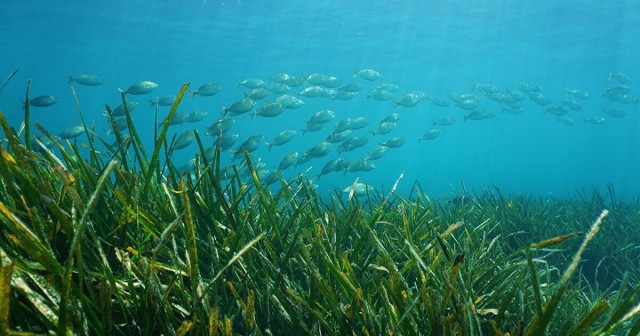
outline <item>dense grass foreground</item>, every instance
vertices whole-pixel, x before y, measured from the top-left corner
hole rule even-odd
[[[506,195],[495,189],[445,202],[432,201],[417,188],[408,198],[373,194],[363,198],[336,194],[330,204],[321,202],[304,176],[290,181],[279,179],[277,188],[263,186],[247,155],[245,163],[252,177],[243,181],[238,174],[227,183],[221,183],[219,161],[208,162],[205,155],[193,174],[180,174],[169,160],[172,144],[165,137],[169,121],[185,91],[186,85],[157,136],[153,155],[149,160],[130,122],[130,137],[116,133],[117,141],[113,148],[87,128],[89,155],[81,156],[75,143],[61,143],[41,130],[55,145],[56,154],[37,141],[33,152],[0,117],[7,140],[0,162],[0,334],[44,334],[171,335],[197,334],[306,335],[591,335],[636,335],[640,332],[639,303],[640,205],[617,199],[613,190],[576,193],[574,200],[545,200],[523,195]],[[108,151],[99,155],[93,145],[102,140]]]

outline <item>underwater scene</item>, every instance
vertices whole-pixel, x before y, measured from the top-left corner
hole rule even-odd
[[[2,57],[0,70],[0,335],[640,335],[640,72],[640,4],[636,1],[285,1],[246,0],[124,1],[24,1],[0,2]]]

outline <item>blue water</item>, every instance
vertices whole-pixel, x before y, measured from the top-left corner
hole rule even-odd
[[[366,85],[355,99],[347,101],[302,97],[306,104],[300,109],[286,111],[277,118],[253,118],[248,114],[237,117],[232,132],[240,134],[238,144],[251,135],[262,134],[268,142],[282,129],[303,129],[305,119],[321,109],[333,109],[338,117],[319,132],[298,135],[290,142],[269,152],[264,145],[251,155],[265,163],[267,169],[275,169],[283,156],[293,150],[301,153],[324,139],[335,122],[345,117],[370,117],[371,125],[353,134],[367,137],[381,119],[394,111],[394,104],[364,98],[377,85],[390,82],[400,86],[396,96],[416,90],[447,99],[447,92],[481,94],[470,86],[474,83],[495,84],[499,90],[517,90],[519,81],[534,81],[554,104],[561,104],[566,88],[588,90],[590,98],[581,102],[582,110],[567,113],[577,123],[567,127],[527,97],[522,103],[523,114],[500,113],[499,104],[484,97],[481,106],[497,114],[496,119],[462,121],[467,112],[453,105],[442,109],[425,100],[414,107],[396,107],[403,116],[390,134],[375,136],[366,147],[342,155],[355,160],[391,136],[405,136],[407,143],[374,162],[377,168],[369,172],[325,175],[317,182],[320,193],[351,184],[356,179],[387,191],[401,174],[400,191],[407,194],[416,180],[430,196],[449,195],[465,186],[467,190],[480,190],[495,185],[506,191],[561,197],[573,194],[575,189],[601,187],[611,183],[620,196],[637,196],[640,191],[640,134],[640,105],[613,103],[602,96],[603,89],[617,84],[608,78],[611,71],[628,74],[630,94],[640,95],[639,1],[379,1],[260,1],[256,0],[112,1],[46,1],[24,0],[0,2],[1,81],[15,68],[21,69],[0,95],[0,108],[16,129],[23,120],[22,106],[27,80],[31,79],[31,96],[54,95],[61,100],[52,107],[32,109],[33,123],[41,124],[54,134],[80,121],[66,80],[69,74],[94,73],[107,80],[103,86],[90,87],[74,84],[85,117],[103,136],[108,124],[102,114],[106,103],[113,108],[120,103],[118,89],[145,79],[159,83],[159,88],[148,95],[128,97],[141,103],[132,116],[151,152],[154,114],[147,101],[161,95],[176,94],[182,83],[190,82],[193,89],[206,82],[217,82],[224,87],[218,95],[184,100],[180,111],[206,110],[210,114],[200,123],[171,127],[170,135],[194,128],[203,133],[220,115],[220,108],[240,99],[247,90],[236,86],[238,81],[252,77],[266,79],[275,72],[301,76],[319,72]],[[415,138],[432,128],[431,121],[445,115],[458,116],[456,124],[436,127],[444,132],[434,140],[419,142]],[[317,176],[325,162],[340,155],[334,150],[328,155],[286,172],[288,177],[309,169],[309,176]],[[371,67],[384,75],[382,79],[370,82],[352,76],[355,70]],[[177,166],[191,158],[197,148],[195,144],[173,155]],[[606,105],[629,113],[625,118],[612,118],[601,111]],[[583,123],[584,117],[606,117],[604,124]],[[165,118],[169,108],[161,107],[159,118]],[[294,94],[303,88],[291,88]]]

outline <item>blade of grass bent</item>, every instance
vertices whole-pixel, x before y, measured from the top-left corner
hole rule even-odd
[[[145,181],[143,189],[143,195],[147,195],[147,191],[150,186],[154,171],[159,164],[159,155],[162,144],[163,143],[171,121],[175,115],[178,107],[183,97],[189,86],[190,85],[186,83],[182,85],[182,86],[167,117],[164,122],[159,136],[156,140],[154,151],[151,160],[149,164],[149,168],[145,176]]]

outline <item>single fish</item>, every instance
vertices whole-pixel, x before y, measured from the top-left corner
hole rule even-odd
[[[75,138],[79,136],[83,133],[85,132],[85,128],[81,125],[75,125],[77,126],[72,126],[60,132],[58,136],[62,139],[71,139]]]
[[[166,96],[155,97],[157,98],[153,100],[149,100],[151,107],[152,108],[159,105],[159,106],[163,106],[167,107],[173,105],[176,99],[176,95],[164,95]]]
[[[198,89],[194,90],[191,90],[191,97],[192,99],[195,95],[206,96],[213,96],[217,94],[222,88],[221,85],[213,83],[208,83],[201,85]]]
[[[188,114],[187,115],[185,119],[186,122],[190,122],[193,123],[198,122],[205,118],[207,116],[208,112],[200,110],[196,110]]]
[[[81,85],[90,86],[98,86],[104,84],[105,82],[103,79],[96,75],[88,74],[82,74],[78,75],[69,75],[68,78],[68,83],[76,82],[77,83]]]
[[[205,134],[211,136],[216,136],[229,130],[235,123],[235,119],[229,118],[222,118],[213,123],[207,130]]]
[[[298,152],[291,152],[287,154],[286,154],[279,164],[278,169],[279,170],[284,170],[292,166],[296,161],[299,155]]]
[[[406,140],[404,137],[396,136],[398,137],[393,137],[390,139],[382,143],[379,144],[390,148],[396,148],[401,146],[405,144]]]
[[[371,131],[373,137],[374,136],[380,134],[386,134],[390,132],[396,127],[396,123],[394,122],[382,122],[375,130]]]
[[[388,151],[389,147],[383,145],[379,145],[372,150],[371,150],[365,158],[365,160],[375,160],[380,158]]]
[[[368,138],[362,137],[351,137],[353,138],[349,138],[342,142],[338,149],[339,152],[347,152],[361,147],[368,143]]]
[[[240,100],[235,102],[228,108],[222,106],[222,111],[225,116],[227,113],[231,113],[233,115],[237,115],[242,114],[247,112],[253,108],[255,104],[255,100],[252,99],[248,97],[245,97]]]
[[[255,78],[249,78],[251,79],[246,79],[239,82],[237,86],[243,86],[251,89],[255,89],[261,87],[266,87],[266,83],[263,80]]]
[[[189,146],[193,142],[195,138],[195,134],[193,130],[189,130],[182,133],[177,137],[173,146],[174,150],[180,150],[185,148]]]
[[[318,124],[323,124],[328,122],[334,118],[336,113],[331,110],[321,110],[321,111],[314,113],[311,118],[306,121]]]
[[[272,146],[279,146],[284,144],[288,142],[293,139],[294,136],[296,135],[297,131],[293,130],[286,130],[277,134],[274,138],[270,143],[265,143],[268,147],[270,152]]]
[[[442,131],[437,129],[431,129],[423,134],[422,136],[417,138],[418,140],[418,142],[421,142],[423,140],[431,140],[441,135]]]
[[[372,69],[362,69],[355,72],[354,77],[357,76],[363,79],[371,81],[376,80],[382,78],[382,74],[377,71]]]
[[[30,106],[39,107],[48,107],[54,105],[58,101],[56,97],[52,96],[39,96],[29,100],[29,104]]]
[[[159,86],[155,83],[150,81],[141,81],[141,82],[131,85],[127,90],[123,90],[119,88],[118,89],[119,91],[124,93],[126,94],[139,95],[143,95],[148,93],[154,90]]]
[[[125,109],[123,104],[118,105],[113,111],[112,109],[112,115],[115,117],[120,117],[125,115]],[[134,101],[129,101],[131,102],[127,102],[127,109],[130,113],[131,112],[138,106],[138,102]]]
[[[358,182],[348,186],[343,189],[343,193],[351,194],[352,193],[359,197],[364,196],[365,196],[369,193],[375,190],[374,188],[364,183],[362,183]]]

